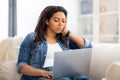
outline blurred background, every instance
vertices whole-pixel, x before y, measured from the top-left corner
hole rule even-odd
[[[120,43],[120,24],[119,26],[120,20],[120,1],[118,0],[0,0],[0,41],[5,38],[9,37],[20,36],[26,36],[28,33],[33,32],[36,26],[39,16],[41,12],[46,6],[51,5],[57,5],[62,6],[67,9],[68,13],[68,22],[67,26],[70,31],[79,36],[82,36],[87,38],[95,43]]]

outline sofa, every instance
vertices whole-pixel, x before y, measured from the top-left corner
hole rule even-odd
[[[120,80],[120,46],[119,44],[105,43],[95,43],[92,49],[92,51],[90,67],[89,75],[88,76],[94,80]],[[20,45],[22,41],[25,38],[21,37],[9,37],[11,38],[7,38],[0,41],[0,80],[20,80],[21,74],[18,73],[16,69],[16,65],[19,51]]]
[[[8,38],[6,38],[0,41],[0,80],[20,80],[21,74],[18,74],[17,70],[16,69],[16,65],[18,56],[19,50],[20,45],[23,39],[23,37],[13,37],[15,38],[10,37]]]
[[[112,43],[97,43],[99,44],[95,44],[93,47],[91,60],[90,71],[89,76],[94,80],[120,80],[120,77],[117,76],[120,76],[120,44]],[[115,72],[116,74],[116,75],[114,74]]]

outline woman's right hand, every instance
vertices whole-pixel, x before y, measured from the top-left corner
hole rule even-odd
[[[48,71],[46,71],[42,69],[38,69],[31,66],[27,64],[26,64],[18,70],[20,71],[18,72],[25,74],[25,75],[34,76],[39,76],[44,77],[50,79],[52,77],[53,73],[54,72]]]
[[[53,73],[54,72],[50,71],[41,70],[41,76],[46,78],[51,79],[53,74]]]

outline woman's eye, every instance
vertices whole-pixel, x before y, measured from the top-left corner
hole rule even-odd
[[[61,21],[64,23],[66,23],[66,20]]]
[[[53,21],[58,22],[58,20],[56,19]]]

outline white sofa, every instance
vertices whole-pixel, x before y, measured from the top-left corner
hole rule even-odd
[[[98,43],[100,44],[95,44],[92,51],[91,64],[90,68],[90,72],[89,76],[94,80],[101,80],[101,79],[106,77],[107,78],[103,80],[119,80],[116,78],[117,79],[113,78],[110,77],[116,77],[114,76],[113,76],[116,71],[118,70],[120,72],[120,68],[119,70],[120,66],[120,44],[103,43],[102,43]],[[110,70],[112,69],[117,70],[113,73],[110,72],[114,70]],[[116,67],[112,68],[110,68],[113,66],[118,66],[115,68]],[[113,64],[116,62],[118,62],[117,64]],[[120,76],[120,73],[118,74],[116,74]],[[118,79],[120,80],[120,78]],[[111,65],[112,63],[112,66]]]
[[[91,62],[90,68],[90,72],[89,77],[90,77],[94,80],[102,80],[102,78],[104,78],[103,80],[120,80],[120,66],[119,62],[120,60],[120,45],[118,44],[102,43],[98,44],[95,44],[92,51]],[[22,37],[16,37],[14,38],[9,38],[5,39],[0,42],[0,80],[20,80],[21,74],[18,74],[16,68],[16,64],[18,56],[19,50],[20,45],[23,39]],[[116,63],[117,60],[117,65]],[[116,74],[112,74],[115,73],[116,73]],[[115,75],[117,74],[117,76]]]
[[[20,80],[20,77],[21,75],[17,73],[16,66],[18,56],[19,48],[20,45],[23,39],[22,37],[15,37],[13,38],[9,38],[3,39],[0,43],[0,80]]]

